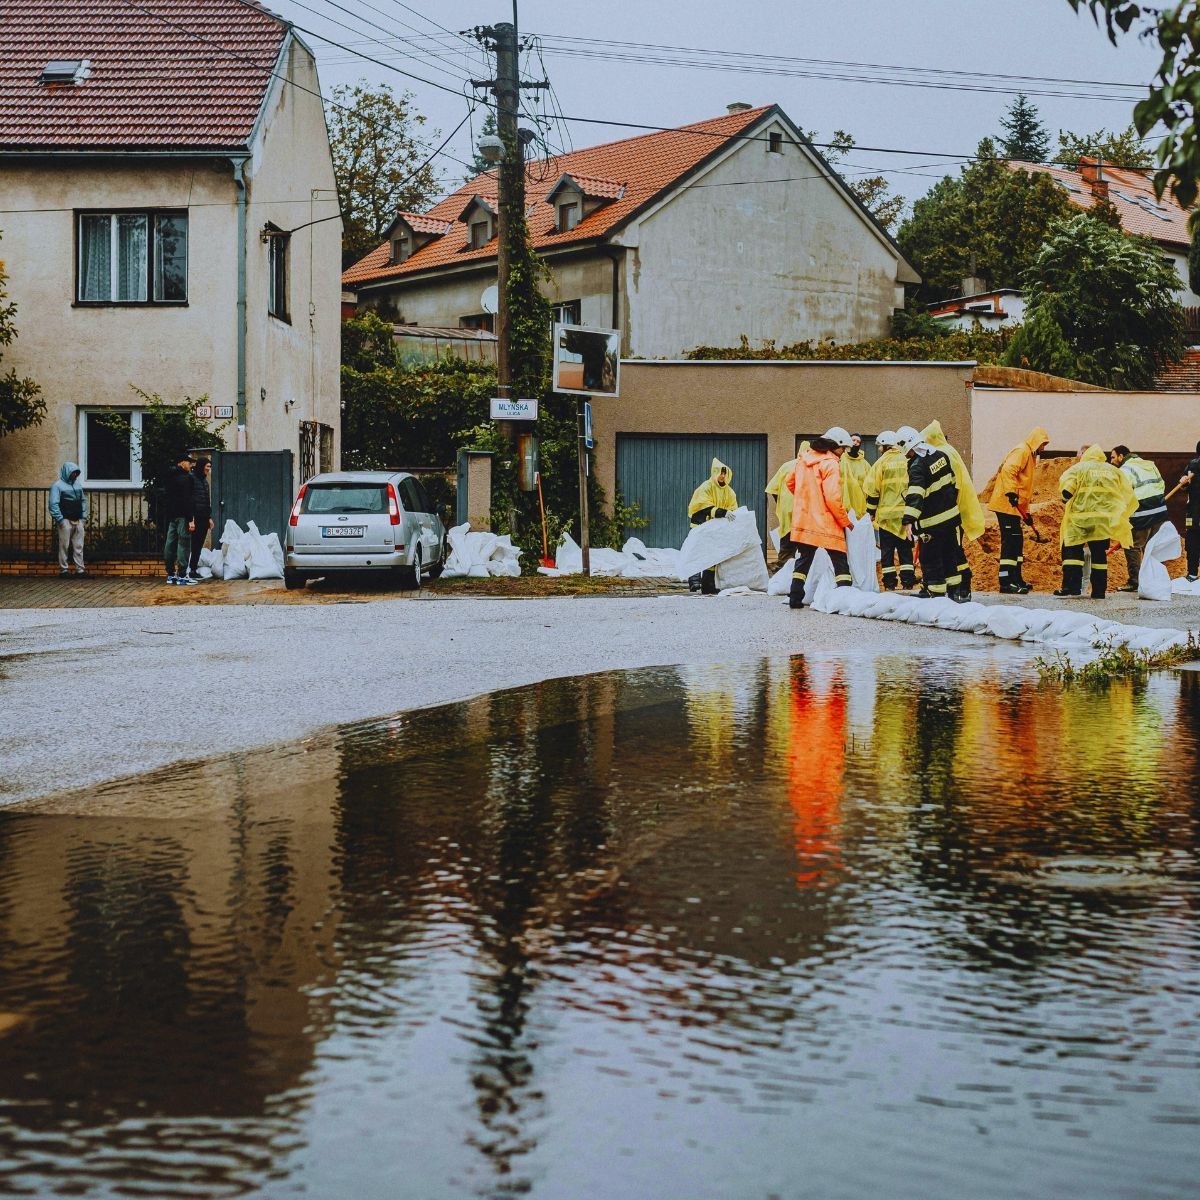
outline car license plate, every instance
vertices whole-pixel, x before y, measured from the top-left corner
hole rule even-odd
[[[322,536],[325,538],[338,538],[342,537],[351,538],[360,538],[364,536],[366,531],[366,526],[336,526],[334,527],[322,527]]]

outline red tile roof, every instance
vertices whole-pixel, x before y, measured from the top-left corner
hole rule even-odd
[[[1150,174],[1103,164],[1102,176],[1109,183],[1108,196],[1120,215],[1122,226],[1127,233],[1142,235],[1174,247],[1187,247],[1190,243],[1187,228],[1188,211],[1181,208],[1168,194],[1160,201],[1155,197]],[[1090,185],[1078,169],[1011,161],[1006,164],[1010,169],[1044,173],[1073,189],[1067,191],[1070,202],[1083,209],[1090,209],[1097,202]]]
[[[1180,362],[1164,368],[1157,375],[1154,386],[1156,391],[1200,393],[1200,349],[1188,349]]]
[[[560,177],[559,182],[563,182],[568,179],[574,182],[586,196],[593,198],[612,199],[619,199],[626,185],[610,180],[589,176],[576,172],[571,172]]]
[[[414,233],[440,235],[447,233],[451,227],[451,223],[445,220],[436,220],[421,214],[406,212],[401,212],[397,214],[396,220],[402,220],[411,228]]]
[[[289,25],[258,5],[232,0],[116,0],[3,0],[0,10],[0,150],[12,151],[113,149],[118,151],[240,148],[248,143]],[[43,85],[38,82],[42,69],[53,59],[89,59],[91,73],[78,83]]]
[[[729,141],[773,110],[773,106],[761,106],[671,130],[656,132],[532,162],[527,167],[527,209],[534,247],[540,252],[604,237],[707,159],[727,148]],[[391,262],[390,248],[385,242],[343,273],[343,284],[359,284],[401,278],[441,267],[495,259],[495,242],[480,250],[469,250],[467,226],[457,220],[472,197],[477,195],[495,205],[497,194],[496,173],[488,172],[474,178],[428,211],[427,218],[455,222],[450,233],[429,243],[398,265]],[[565,172],[580,181],[608,185],[620,195],[585,217],[569,232],[557,233],[555,210],[543,201]]]

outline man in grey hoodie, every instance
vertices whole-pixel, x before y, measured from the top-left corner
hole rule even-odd
[[[68,461],[61,466],[59,478],[49,488],[49,510],[56,530],[60,578],[70,575],[69,560],[73,560],[78,575],[86,575],[83,556],[84,526],[88,511],[86,496],[78,481],[81,471],[76,463]]]

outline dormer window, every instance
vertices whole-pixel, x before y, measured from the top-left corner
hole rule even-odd
[[[557,232],[564,233],[571,231],[578,225],[581,218],[581,206],[578,199],[565,200],[557,205]]]
[[[412,243],[409,237],[405,233],[392,239],[392,259],[393,263],[401,263],[411,256],[412,250]]]
[[[70,85],[81,81],[90,74],[90,60],[51,60],[43,67],[38,80],[40,84],[63,85]]]
[[[490,222],[487,218],[471,222],[469,226],[469,245],[472,250],[483,249],[491,239]]]
[[[452,226],[450,222],[439,220],[420,214],[403,212],[398,214],[383,235],[390,246],[390,261],[393,265],[405,262],[431,242],[445,235]]]

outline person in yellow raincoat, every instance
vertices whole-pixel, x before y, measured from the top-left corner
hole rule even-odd
[[[969,473],[961,456],[948,442],[938,420],[934,420],[920,433],[924,442],[946,453],[952,465],[956,481],[961,528],[959,560],[956,568],[963,579],[958,593],[966,599],[970,599],[972,588],[972,575],[965,550],[965,541],[978,540],[984,532],[984,513]]]
[[[786,480],[795,469],[798,461],[810,448],[810,442],[806,440],[801,442],[795,459],[788,460],[781,465],[764,490],[766,494],[774,498],[776,513],[779,523],[779,544],[777,564],[781,565],[792,557],[794,550],[790,536],[794,496],[792,492],[784,486]]]
[[[1107,552],[1111,541],[1127,548],[1134,543],[1130,519],[1138,504],[1133,487],[1127,475],[1109,462],[1100,446],[1092,445],[1084,454],[1081,460],[1063,473],[1059,483],[1066,503],[1061,528],[1062,558],[1062,587],[1053,594],[1060,597],[1081,596],[1084,570],[1084,547],[1088,546],[1091,556],[1091,594],[1093,599],[1104,599],[1107,586]]]
[[[843,506],[848,512],[853,511],[856,519],[866,516],[866,503],[864,484],[871,467],[863,451],[861,435],[853,434],[851,438],[851,446],[842,457],[840,461]]]
[[[714,457],[711,466],[709,479],[695,489],[687,507],[690,524],[697,525],[713,519],[723,519],[738,507],[737,497],[731,485],[733,473],[731,468]],[[716,594],[715,571],[710,569],[688,579],[690,590],[710,594]]]
[[[895,445],[896,435],[891,431],[883,431],[876,437],[876,445],[883,452],[870,469],[864,484],[866,506],[876,528],[881,552],[883,585],[886,590],[894,590],[898,584],[908,590],[916,585],[912,544],[902,536],[908,481],[908,463],[905,453]]]
[[[989,507],[997,516],[1000,533],[999,562],[999,589],[1002,594],[1025,594],[1033,589],[1023,578],[1023,524],[1033,528],[1033,519],[1030,511],[1034,490],[1036,459],[1049,443],[1049,436],[1043,428],[1037,427],[1022,444],[1011,450],[1002,463],[992,490]]]

